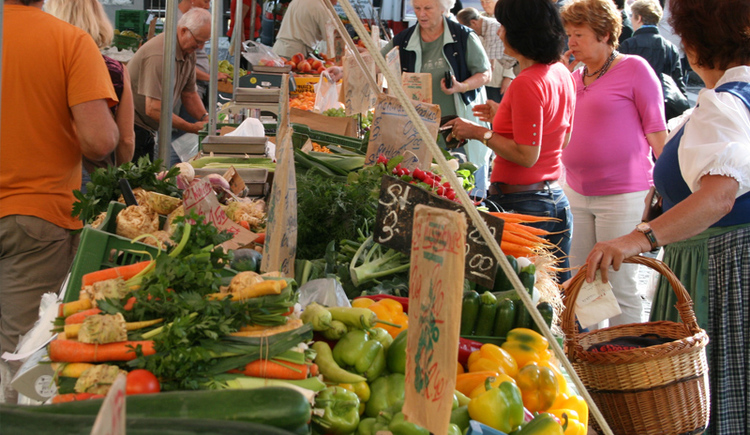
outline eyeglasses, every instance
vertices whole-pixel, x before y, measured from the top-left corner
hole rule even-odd
[[[196,44],[200,46],[204,46],[210,40],[201,40],[197,39],[192,31],[188,28],[186,28],[190,33]]]

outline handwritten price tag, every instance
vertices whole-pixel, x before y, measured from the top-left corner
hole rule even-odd
[[[401,155],[406,156],[400,165],[410,169],[417,167],[425,169],[431,164],[432,156],[418,133],[416,128],[397,99],[381,93],[378,97],[370,133],[365,165],[374,165],[381,154],[389,159]],[[423,123],[425,123],[432,138],[437,137],[440,120],[440,106],[431,104],[412,102]]]
[[[187,215],[191,211],[196,212],[199,216],[203,216],[206,222],[211,222],[221,231],[229,231],[234,237],[220,245],[225,249],[239,249],[255,240],[258,236],[254,233],[233,222],[222,209],[208,179],[202,181],[186,189],[183,193],[183,204]]]
[[[415,207],[411,251],[410,288],[409,305],[418,309],[409,311],[409,327],[408,331],[404,413],[406,419],[428,429],[431,433],[440,434],[447,433],[452,405],[458,354],[460,311],[464,277],[466,217],[458,212],[421,205]]]
[[[92,435],[126,435],[126,375],[120,374],[113,383],[102,404],[91,432]]]
[[[377,243],[404,253],[408,253],[412,243],[412,226],[416,219],[414,215],[415,205],[422,204],[458,212],[464,214],[463,207],[459,204],[436,196],[419,187],[414,186],[399,179],[385,175],[381,184],[381,188],[374,232],[374,239]],[[469,224],[465,237],[465,251],[466,255],[465,270],[466,279],[492,289],[498,265],[493,254],[477,229],[473,224]],[[485,213],[480,213],[491,232],[499,243],[501,238],[504,224],[503,220]]]

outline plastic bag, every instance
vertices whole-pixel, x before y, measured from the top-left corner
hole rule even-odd
[[[309,281],[299,288],[299,303],[303,308],[313,302],[326,306],[332,307],[337,306],[346,307],[350,307],[351,305],[341,284],[335,278],[322,278]]]
[[[172,146],[182,162],[186,162],[199,153],[199,146],[198,135],[191,133],[185,133],[178,138],[172,141]]]
[[[243,56],[250,64],[260,66],[285,66],[285,59],[274,53],[271,48],[258,42],[249,40],[244,42],[243,43]]]
[[[330,109],[337,109],[343,106],[339,101],[339,94],[337,84],[333,81],[328,73],[324,71],[320,75],[319,81],[315,86],[315,91],[316,95],[313,112],[322,113]]]

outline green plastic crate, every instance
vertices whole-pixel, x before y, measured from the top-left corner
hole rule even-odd
[[[115,35],[112,41],[112,45],[120,50],[125,50],[129,49],[135,52],[140,47],[141,41],[137,38],[121,35]]]
[[[158,254],[159,250],[155,247],[138,242],[133,242],[129,239],[89,227],[85,227],[82,231],[78,250],[75,256],[65,295],[64,302],[71,302],[79,299],[82,277],[88,273],[113,267],[132,264],[150,259]]]
[[[346,136],[322,132],[311,129],[306,125],[293,123],[291,125],[293,130],[292,141],[293,145],[298,148],[302,146],[309,139],[321,145],[335,145],[347,147],[362,152],[366,152],[368,144],[365,139],[354,138]]]
[[[129,30],[133,31],[141,36],[145,36],[148,32],[148,26],[146,23],[149,13],[145,10],[123,10],[125,9],[115,11],[115,28],[120,31]]]

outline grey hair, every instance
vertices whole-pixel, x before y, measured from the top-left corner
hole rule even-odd
[[[207,25],[210,26],[211,22],[211,15],[209,11],[201,8],[192,8],[183,14],[183,15],[178,22],[178,27],[184,27],[188,29],[192,32],[197,32]]]
[[[437,5],[444,9],[443,13],[448,13],[455,5],[455,0],[436,0]]]
[[[456,18],[458,22],[465,26],[469,26],[472,21],[481,19],[481,17],[478,10],[472,7],[468,7],[463,9],[456,14]]]

